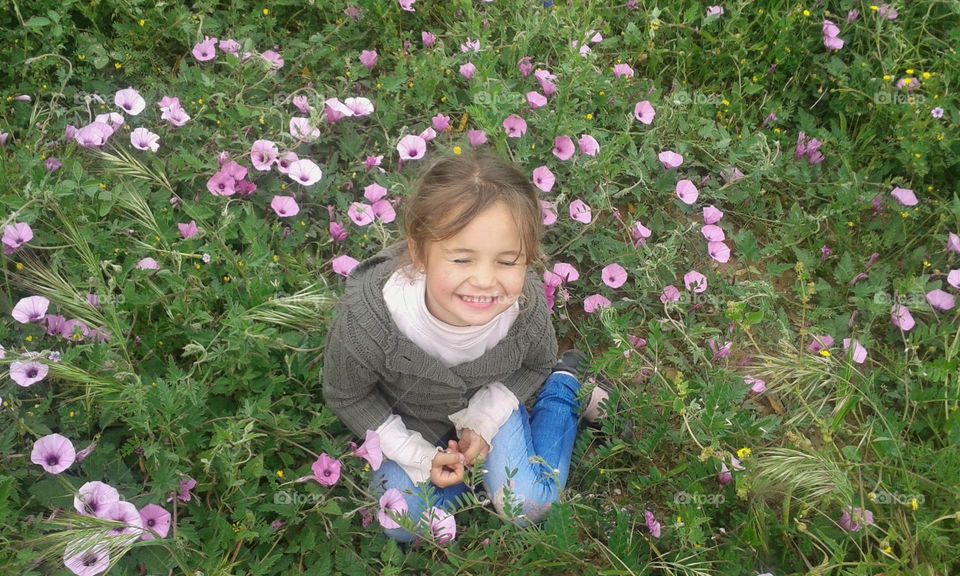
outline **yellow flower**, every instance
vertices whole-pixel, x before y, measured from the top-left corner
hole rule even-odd
[[[273,254],[272,259],[274,263],[278,263],[280,260],[279,256],[278,255],[274,255]]]
[[[138,20],[138,24],[140,27],[144,27],[145,23],[145,19],[140,19]]]
[[[237,266],[238,264],[238,269],[243,269],[245,265],[244,261],[243,260],[239,260]]]
[[[269,9],[265,7],[265,8],[262,9],[262,14],[265,16],[269,15]]]
[[[369,472],[371,469],[371,467],[369,463],[366,463],[363,469],[364,472]]]
[[[284,471],[281,469],[280,469],[276,471],[276,476],[281,479],[284,478]]]
[[[758,77],[755,75],[754,74],[751,78],[751,80],[753,83],[757,83],[758,81]]]
[[[764,14],[764,10],[763,8],[759,8],[757,11],[757,14],[760,15]]]
[[[282,190],[286,190],[287,186],[287,184],[285,183],[281,183],[280,188]]]
[[[928,80],[931,78],[932,74],[929,72],[923,72],[922,75],[921,75],[924,80]]]
[[[122,67],[122,64],[119,62],[115,62],[114,65],[115,69],[119,71]]]
[[[724,99],[720,102],[725,106],[729,106],[730,105],[730,101],[726,99]]]
[[[804,11],[803,9],[803,15],[804,17],[808,17],[812,14],[811,13],[810,11],[805,9]]]
[[[453,151],[454,154],[457,155],[461,155],[462,151],[461,147],[459,146],[454,146]]]
[[[851,221],[847,221],[847,226],[848,228],[852,228],[856,225]]]
[[[831,355],[829,351],[825,349],[821,349],[818,354],[825,358],[829,358]]]
[[[231,281],[231,277],[228,275],[224,275],[223,278],[223,282],[226,283],[230,283]]]
[[[70,411],[69,413],[69,417],[73,417],[75,416],[75,412],[74,411]]]
[[[877,5],[870,5],[870,7],[869,7],[871,11],[876,12],[880,9],[879,8]]]
[[[939,141],[943,141],[945,136],[944,133],[939,133],[938,135],[937,133],[936,139]]]
[[[16,266],[17,271],[21,271],[24,269],[24,265],[20,262],[18,262],[17,261]]]
[[[588,121],[593,119],[593,114],[591,113],[589,113],[584,116],[584,118]]]
[[[914,73],[914,69],[906,69],[906,74],[911,75],[915,74]]]
[[[442,96],[440,99],[441,102],[444,103],[447,101],[447,97],[446,96]],[[380,86],[382,86],[381,84]]]
[[[382,89],[383,88],[383,84],[379,82],[376,84],[376,88],[378,89]]]
[[[78,56],[78,60],[83,61],[85,61],[86,57],[84,54],[79,54]]]
[[[603,96],[605,95],[605,91],[604,90],[600,90],[598,93],[598,95],[602,97]]]
[[[200,264],[196,263],[194,265],[195,269],[199,270],[201,268]]]
[[[413,88],[413,83],[412,81],[408,81],[407,85],[408,89],[411,88]]]
[[[774,128],[774,134],[779,134],[781,133],[781,129],[778,127]]]
[[[901,211],[900,214],[901,218],[904,219],[905,219],[909,218],[909,213],[905,211]]]
[[[265,123],[264,117],[262,116],[260,116],[259,119],[259,123],[260,125],[264,125]]]
[[[871,502],[875,502],[877,497],[876,493],[872,492],[871,492],[867,494],[868,501],[869,499],[870,501]]]
[[[915,159],[919,159],[921,158],[921,154],[919,153],[914,153],[914,157]]]
[[[26,342],[32,342],[33,338],[32,335],[27,335],[25,339]]]
[[[298,223],[300,227],[304,227],[306,226],[306,222],[302,220],[298,222]]]
[[[202,106],[204,103],[203,99],[202,98],[198,98],[200,99],[197,99],[197,104]]]
[[[931,267],[932,264],[929,261],[925,260],[923,262],[923,268],[927,268]]]
[[[750,457],[752,453],[751,448],[745,447],[738,450],[737,453],[738,458],[742,460]]]

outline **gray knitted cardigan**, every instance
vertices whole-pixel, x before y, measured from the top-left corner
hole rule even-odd
[[[400,415],[407,428],[421,433],[428,442],[435,443],[454,427],[447,416],[466,407],[468,401],[479,388],[496,381],[502,382],[524,404],[538,391],[557,361],[558,344],[545,299],[543,282],[532,270],[528,270],[519,304],[520,312],[504,338],[479,358],[448,368],[426,353],[400,332],[384,302],[382,291],[386,281],[399,266],[398,256],[407,248],[405,242],[397,242],[356,266],[347,280],[345,293],[335,311],[325,346],[321,380],[324,402],[353,433],[362,438],[368,430],[376,430],[393,413]]]

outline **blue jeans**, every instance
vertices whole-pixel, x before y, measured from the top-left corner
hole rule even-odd
[[[482,464],[484,487],[498,513],[520,527],[542,521],[566,484],[581,408],[576,396],[581,384],[568,373],[552,373],[544,383],[530,413],[522,403],[511,415],[493,439],[488,456]],[[378,471],[373,472],[369,488],[377,500],[387,489],[396,488],[404,495],[411,520],[417,522],[429,508],[423,497],[432,493],[434,505],[452,514],[456,511],[458,497],[472,489],[462,483],[439,489],[430,480],[416,486],[401,467],[386,458]],[[402,528],[384,529],[387,536],[399,542],[412,542],[417,536]],[[455,439],[455,430],[437,442],[437,446],[446,446],[448,439]],[[520,514],[512,515],[507,512],[519,510]]]

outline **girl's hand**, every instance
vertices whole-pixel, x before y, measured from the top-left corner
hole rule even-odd
[[[488,443],[484,440],[482,436],[470,429],[466,428],[461,432],[459,447],[463,454],[468,467],[472,467],[475,463],[475,459],[479,457],[479,462],[484,461],[489,453],[490,447]]]
[[[448,444],[448,449],[444,452],[438,452],[432,461],[431,474],[431,480],[436,487],[440,488],[445,488],[463,482],[464,476],[464,455],[460,452],[457,441],[451,439]]]

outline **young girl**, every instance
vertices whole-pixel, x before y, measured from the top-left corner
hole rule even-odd
[[[326,404],[351,431],[362,438],[369,429],[378,433],[385,462],[372,476],[370,490],[378,497],[391,487],[403,492],[409,517],[416,523],[432,503],[422,501],[423,483],[430,482],[437,497],[436,506],[454,513],[456,497],[467,491],[463,469],[483,461],[483,486],[500,514],[521,504],[522,516],[509,519],[520,525],[541,520],[566,483],[580,412],[576,374],[579,354],[569,353],[558,363],[556,336],[546,304],[544,286],[532,265],[541,263],[542,214],[536,191],[518,169],[492,156],[444,157],[423,174],[405,208],[403,220],[406,241],[394,244],[354,267],[330,328],[324,354],[323,393]],[[409,542],[416,536],[401,528],[390,528],[385,533],[399,542]],[[594,415],[606,392],[596,387],[587,410]],[[529,414],[525,402],[536,399]]]

